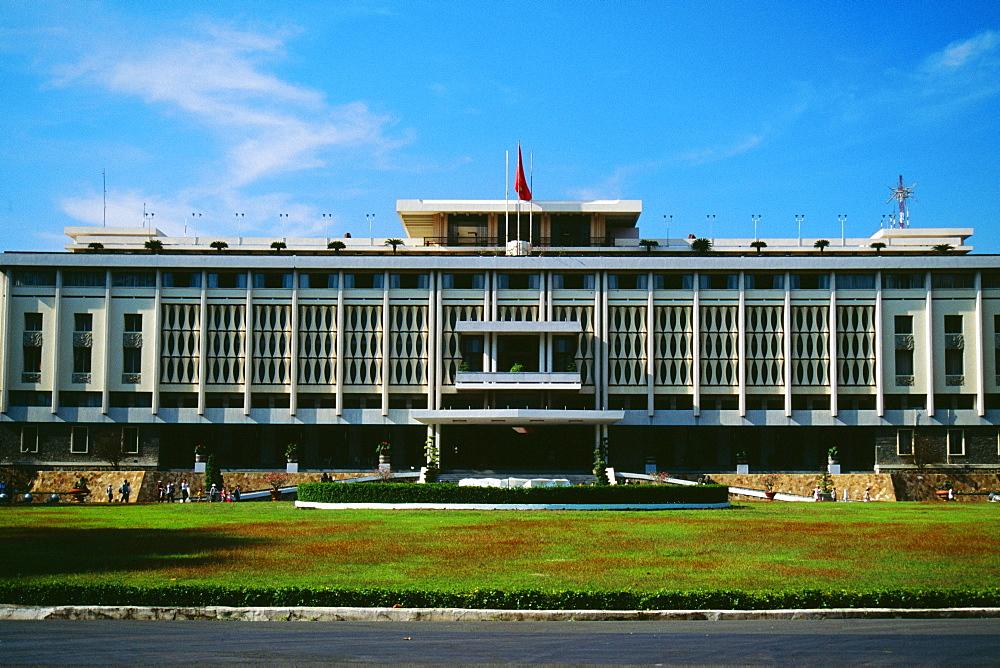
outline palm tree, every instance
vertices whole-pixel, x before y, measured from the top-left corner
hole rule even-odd
[[[947,254],[955,248],[949,244],[939,244],[934,246],[933,245],[933,250],[941,254]]]
[[[639,241],[639,245],[645,247],[647,252],[651,252],[652,247],[658,247],[659,245],[658,240],[643,239]]]
[[[273,241],[270,245],[271,248],[274,249],[275,253],[280,254],[281,250],[285,249],[287,247],[285,242],[281,241]]]
[[[395,256],[396,252],[397,246],[403,245],[403,241],[400,239],[395,238],[391,239],[387,239],[383,245],[391,245],[393,249],[393,253]]]
[[[221,240],[217,240],[210,243],[210,247],[216,250],[220,253],[225,249],[228,248],[228,243]]]
[[[830,241],[825,239],[818,239],[814,244],[814,248],[819,249],[820,253],[823,253],[826,247],[830,245]]]
[[[346,244],[340,240],[336,240],[328,242],[327,248],[334,250],[337,254],[341,250],[346,248]]]
[[[163,242],[158,239],[149,239],[144,244],[144,248],[154,254],[158,254],[159,252],[163,250]]]
[[[713,245],[711,240],[706,238],[696,238],[691,243],[690,249],[694,252],[704,254],[712,251],[712,247]]]
[[[749,245],[754,248],[755,248],[758,255],[760,255],[763,248],[767,247],[767,243],[762,240],[756,240]]]
[[[886,247],[886,244],[882,242],[875,242],[869,245],[871,248],[875,249],[876,253],[880,254],[881,250]]]
[[[88,252],[98,252],[104,248],[103,244],[99,242],[90,242],[88,245]]]

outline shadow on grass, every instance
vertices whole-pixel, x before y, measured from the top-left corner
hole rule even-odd
[[[262,544],[263,540],[237,537],[221,532],[194,528],[169,529],[76,528],[61,527],[12,527],[0,529],[0,578],[110,573],[122,571],[154,571],[165,568],[195,568],[217,565],[233,559],[232,550]]]

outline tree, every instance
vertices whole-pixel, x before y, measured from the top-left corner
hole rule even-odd
[[[933,437],[923,434],[914,434],[912,445],[912,452],[913,462],[917,469],[921,471],[925,469],[927,465],[933,463],[937,457],[938,453],[937,443]]]
[[[287,248],[286,243],[282,241],[274,241],[269,245],[278,255],[283,249]]]
[[[91,252],[98,252],[104,249],[104,245],[99,242],[90,242],[88,245],[88,250]]]
[[[328,243],[327,248],[335,251],[335,253],[339,253],[339,251],[346,248],[346,244],[340,240],[335,240]]]
[[[938,253],[945,255],[954,249],[953,245],[947,244],[938,244],[933,246],[933,250]]]
[[[393,253],[395,256],[396,252],[397,246],[404,245],[402,240],[395,238],[385,240],[384,245],[392,245]]]
[[[149,239],[144,244],[144,248],[154,254],[157,254],[163,250],[163,242],[158,239]]]
[[[760,240],[756,240],[751,243],[751,247],[755,248],[758,255],[761,254],[761,250],[767,246],[767,242]]]
[[[211,242],[210,247],[221,253],[224,249],[228,248],[228,243],[224,241],[220,240],[215,241]]]
[[[869,245],[872,248],[876,250],[876,254],[880,254],[881,250],[885,248],[886,244],[882,242],[875,242]]]
[[[690,247],[693,252],[705,254],[712,251],[713,244],[711,240],[706,238],[696,238],[691,243]]]
[[[826,247],[828,247],[830,244],[829,240],[823,239],[818,239],[814,244],[814,248],[819,249],[820,253],[823,253]]]
[[[645,247],[647,252],[651,252],[652,248],[660,246],[657,240],[643,239],[639,241],[639,245]]]
[[[109,463],[114,470],[120,470],[120,465],[123,460],[128,454],[127,449],[121,434],[110,431],[100,434],[95,440],[93,446],[93,454],[98,458]]]
[[[204,482],[204,487],[207,491],[213,483],[220,489],[223,485],[223,477],[217,463],[215,453],[208,455],[205,465]]]

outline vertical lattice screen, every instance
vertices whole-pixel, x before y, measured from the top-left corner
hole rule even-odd
[[[336,305],[299,305],[298,338],[298,383],[313,385],[328,385],[335,383],[336,333]]]
[[[290,381],[291,312],[289,305],[269,304],[254,304],[252,351],[253,384],[284,384]]]
[[[245,304],[208,304],[208,323],[207,382],[211,384],[238,384],[243,382],[244,376]]]
[[[783,385],[783,306],[752,306],[746,308],[746,372],[748,384],[758,386]]]
[[[737,384],[737,308],[733,306],[702,306],[700,310],[701,324],[701,382],[705,385],[725,386]]]
[[[498,305],[498,319],[501,321],[536,321],[538,318],[538,304],[533,305]]]
[[[692,345],[692,312],[690,306],[657,306],[654,312],[655,323],[654,342],[655,359],[654,364],[655,385],[690,385],[692,381],[691,375]]]
[[[875,347],[874,306],[837,306],[838,384],[846,386],[869,386],[875,384]]]
[[[609,385],[646,385],[645,365],[646,361],[646,306],[615,306],[609,308]]]
[[[199,365],[200,325],[199,318],[200,304],[162,304],[162,326],[161,383],[198,383]]]
[[[792,306],[792,330],[793,384],[804,386],[817,386],[829,384],[829,327],[827,306]]]
[[[345,317],[344,374],[344,383],[350,385],[377,385],[381,383],[382,305],[353,305],[346,307]]]
[[[582,331],[578,336],[575,358],[576,367],[581,374],[581,380],[584,385],[593,385],[594,355],[593,306],[555,306],[553,310],[553,316],[556,321],[580,322]]]
[[[459,336],[455,331],[457,321],[481,321],[483,317],[483,307],[471,305],[447,305],[443,307],[442,340],[443,377],[441,381],[442,385],[453,385],[455,376],[462,359],[459,343]]]
[[[427,381],[427,306],[391,306],[389,326],[390,346],[390,383],[401,385],[424,385]]]

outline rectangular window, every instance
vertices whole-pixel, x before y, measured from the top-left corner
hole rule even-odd
[[[348,274],[344,274],[344,289],[382,289],[384,284],[384,274],[380,273],[352,273]]]
[[[576,358],[578,337],[574,336],[561,336],[553,336],[553,372],[571,372],[578,371],[576,364]]]
[[[87,374],[91,373],[91,347],[73,347],[73,374]]]
[[[429,279],[428,274],[408,273],[402,274],[390,274],[390,287],[394,289],[427,289],[429,285]]]
[[[745,289],[754,289],[779,290],[784,288],[784,275],[780,273],[748,273],[744,275],[744,283]]]
[[[622,290],[643,290],[647,289],[647,274],[627,273],[625,274],[608,274],[608,288],[613,290],[617,289]]]
[[[258,272],[253,274],[253,287],[259,289],[291,289],[293,286],[293,275],[290,273],[270,273]]]
[[[131,333],[142,333],[142,314],[124,314],[124,332]]]
[[[940,273],[936,272],[931,275],[932,287],[936,289],[970,289],[974,287],[974,274],[970,272]]]
[[[883,289],[924,289],[924,273],[887,273],[883,275]]]
[[[947,432],[947,440],[948,456],[965,456],[965,451],[964,430],[958,429],[949,429]]]
[[[122,350],[123,355],[122,360],[122,372],[125,374],[140,374],[142,365],[142,349],[133,347],[124,347]]]
[[[71,428],[71,433],[70,452],[74,454],[85,454],[89,452],[89,432],[88,427],[78,426]]]
[[[166,288],[201,288],[201,272],[192,272],[176,271],[174,272],[164,272],[162,275],[162,285]]]
[[[790,289],[815,290],[824,290],[829,289],[829,274],[815,274],[810,273],[806,274],[790,274]]]
[[[945,350],[945,372],[946,376],[964,376],[964,351],[961,349],[955,349],[949,348]]]
[[[28,374],[41,373],[41,366],[42,350],[40,346],[23,346],[23,372]]]
[[[527,289],[536,290],[539,288],[540,280],[539,274],[513,273],[500,273],[497,278],[497,288],[503,290],[520,290]]]
[[[870,274],[838,273],[836,277],[836,284],[838,289],[849,290],[875,290],[875,274]]]
[[[38,427],[24,425],[21,430],[21,434],[20,453],[38,453],[39,449],[39,434]]]
[[[473,336],[462,336],[460,343],[462,361],[460,371],[479,372],[483,371],[484,336]]]
[[[42,332],[42,322],[43,324],[42,314],[38,313],[24,313],[24,332]]]
[[[737,289],[739,276],[736,274],[711,274],[703,273],[699,275],[699,287],[704,290],[715,289]]]
[[[552,278],[554,289],[594,290],[595,280],[593,274],[570,273],[568,274],[553,274]]]
[[[673,290],[693,290],[693,275],[689,274],[678,274],[671,273],[667,274],[654,274],[654,289]]]
[[[74,331],[83,333],[92,332],[93,320],[93,315],[90,313],[74,313]]]
[[[302,289],[337,289],[339,284],[339,273],[304,273],[299,275],[299,287]]]
[[[235,289],[246,289],[247,275],[245,272],[214,272],[208,274],[208,288]]]
[[[913,448],[914,434],[913,430],[907,429],[897,430],[897,455],[902,456],[911,456],[913,453]]]
[[[908,376],[912,377],[914,375],[913,362],[913,350],[903,350],[897,349],[895,352],[895,372],[897,376]],[[897,385],[901,383],[897,382]]]
[[[944,315],[944,330],[946,334],[961,334],[963,330],[963,316],[959,315]]]
[[[122,433],[123,449],[126,454],[139,454],[139,430],[135,427],[124,427]]]
[[[138,272],[112,272],[112,287],[155,287],[156,280],[154,272],[149,272],[142,271]]]
[[[66,271],[63,275],[63,283],[64,287],[95,287],[104,288],[106,276],[104,271]]]
[[[904,334],[913,334],[913,316],[907,315],[895,315],[894,320],[895,334],[899,335]]]
[[[446,289],[471,289],[482,290],[485,286],[485,277],[483,274],[465,273],[448,273],[443,275],[443,287]]]
[[[14,287],[55,287],[55,272],[48,270],[19,270],[14,273]]]

